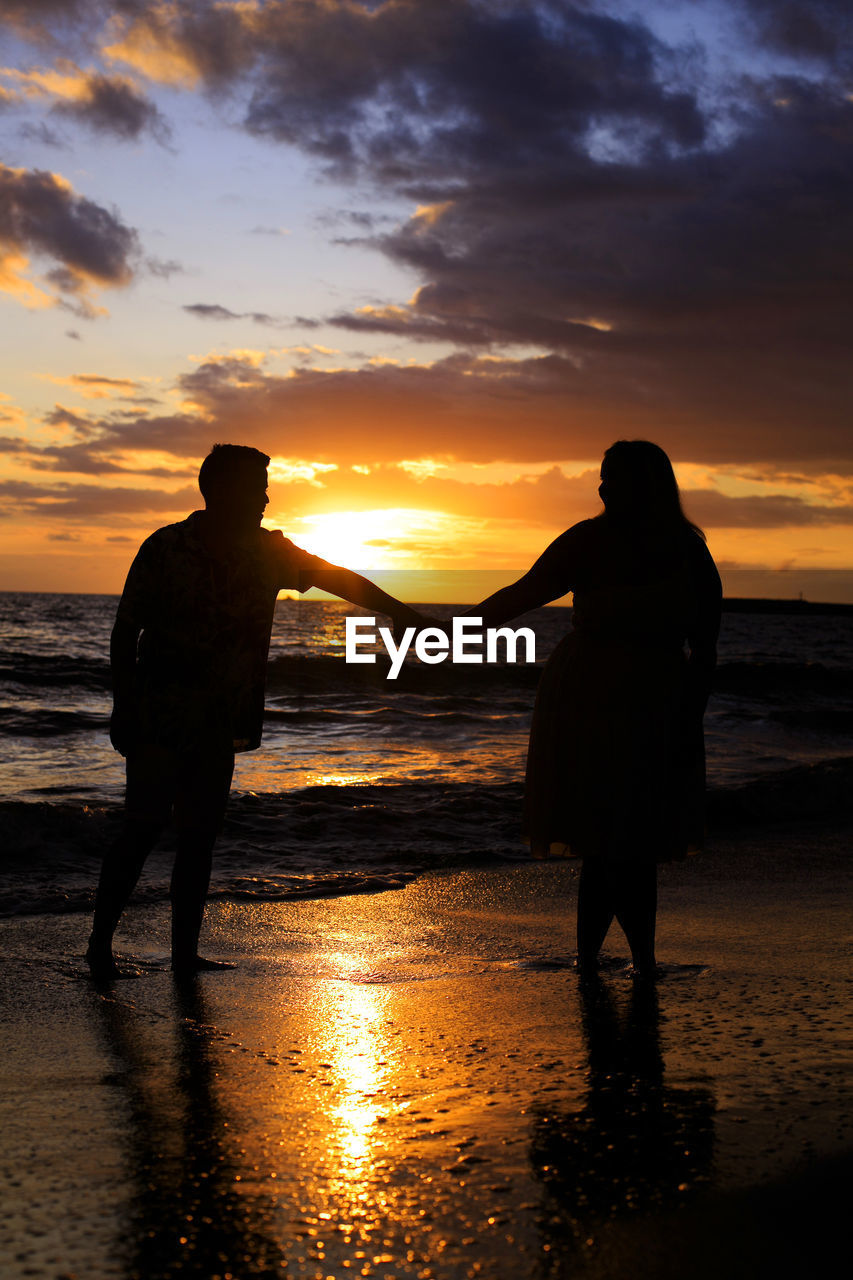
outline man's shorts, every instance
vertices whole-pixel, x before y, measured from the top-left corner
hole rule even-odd
[[[197,830],[216,833],[220,830],[229,793],[234,764],[234,751],[214,750],[182,754],[161,745],[145,743],[135,747],[127,756],[126,812],[129,817],[163,826],[172,821],[179,830]]]

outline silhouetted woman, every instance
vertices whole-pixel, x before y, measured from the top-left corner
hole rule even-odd
[[[615,916],[627,937],[636,973],[647,976],[655,973],[656,862],[684,858],[689,850],[701,847],[703,828],[704,760],[702,719],[715,662],[721,595],[720,578],[700,530],[684,516],[671,463],[661,447],[646,441],[619,441],[605,452],[601,469],[602,514],[574,525],[552,543],[524,577],[469,611],[493,627],[573,591],[573,628],[555,649],[541,677],[532,723],[526,777],[525,818],[532,853],[537,857],[570,856],[583,859],[578,902],[578,968],[594,972],[600,947]]]

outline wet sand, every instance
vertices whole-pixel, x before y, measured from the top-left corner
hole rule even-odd
[[[0,1011],[3,1027],[0,1270],[4,1278],[300,1277],[539,1278],[750,1277],[820,1274],[846,1231],[844,1191],[853,1143],[849,1087],[851,1016],[849,957],[850,826],[743,829],[716,840],[714,853],[662,873],[659,940],[663,976],[653,992],[632,982],[621,937],[612,933],[600,983],[585,987],[572,970],[576,871],[565,863],[429,873],[397,892],[296,903],[211,905],[206,949],[240,967],[177,986],[167,969],[168,918],[161,905],[130,910],[118,948],[136,961],[140,978],[96,990],[80,966],[88,921],[79,914],[4,920]]]

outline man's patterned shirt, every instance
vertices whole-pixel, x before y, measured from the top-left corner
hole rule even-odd
[[[245,543],[231,547],[224,555],[210,553],[202,535],[205,512],[194,512],[186,520],[159,529],[142,544],[131,566],[117,612],[117,621],[140,632],[135,689],[142,740],[161,743],[180,751],[216,748],[242,750],[256,748],[261,742],[266,666],[276,597],[280,589],[308,590],[316,570],[328,565],[294,545],[279,532],[260,529]]]

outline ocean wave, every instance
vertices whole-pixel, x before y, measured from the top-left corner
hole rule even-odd
[[[760,822],[786,822],[847,814],[853,811],[853,757],[848,756],[777,770],[736,785],[711,789],[708,795],[708,827]]]
[[[237,794],[232,797],[215,857],[212,896],[225,899],[281,901],[397,888],[427,869],[497,865],[527,857],[521,834],[522,783],[436,785],[411,782],[394,785],[360,784],[309,787],[286,794]],[[121,827],[120,805],[96,807],[65,802],[0,804],[6,847],[0,877],[0,915],[91,911],[101,856]],[[711,789],[708,798],[709,830],[747,824],[787,822],[848,814],[853,806],[853,756],[784,770],[739,785]],[[151,859],[136,901],[167,901],[173,842],[168,833]]]
[[[853,736],[853,708],[847,708],[827,705],[825,706],[797,707],[784,710],[773,710],[768,713],[769,719],[788,728],[823,736]]]
[[[381,706],[372,707],[328,708],[322,706],[294,709],[265,707],[264,722],[284,729],[295,728],[303,729],[328,728],[339,725],[349,729],[360,726],[372,731],[392,726],[396,729],[409,724],[412,728],[425,727],[448,728],[452,726],[469,725],[482,726],[485,721],[502,721],[513,717],[513,708],[503,708],[499,711],[485,707],[465,711],[441,706],[426,710],[402,706]],[[525,704],[518,711],[527,712],[531,709]]]
[[[542,671],[541,663],[454,665],[448,662],[431,666],[407,659],[395,681],[387,678],[391,662],[381,653],[373,665],[349,664],[342,655],[274,655],[268,664],[267,687],[271,697],[343,692],[373,700],[379,690],[386,702],[401,694],[476,698],[502,688],[507,694],[535,689]],[[853,693],[853,669],[810,661],[751,660],[722,662],[715,671],[714,691],[757,695],[782,691],[790,693]],[[52,688],[73,687],[100,692],[111,688],[109,664],[105,655],[102,660],[79,656],[47,655],[8,650],[0,660],[0,682],[19,686]]]
[[[102,661],[83,657],[67,657],[60,654],[47,655],[6,651],[0,662],[0,681],[8,684],[47,688],[72,687],[100,692],[111,688],[111,677],[109,664],[106,658]]]
[[[817,662],[754,661],[750,662],[730,662],[719,665],[714,673],[713,690],[717,693],[735,693],[754,697],[771,694],[824,694],[835,696],[853,693],[853,669],[837,667],[829,667]]]
[[[12,737],[53,737],[93,731],[107,732],[109,724],[109,714],[66,709],[40,708],[0,707],[0,734]]]
[[[454,665],[449,662],[431,665],[407,658],[395,680],[389,679],[390,661],[384,654],[378,654],[375,664],[349,664],[343,657],[286,655],[274,656],[268,664],[267,685],[269,693],[320,694],[330,689],[371,692],[381,691],[385,699],[400,694],[440,694],[476,696],[495,689],[535,689],[541,673],[541,664],[488,664]]]

